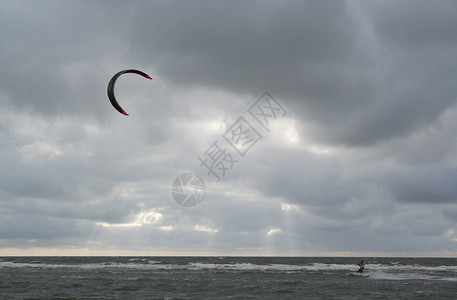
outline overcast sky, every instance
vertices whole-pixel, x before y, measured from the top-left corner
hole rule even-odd
[[[0,255],[340,255],[457,256],[457,5],[454,1],[30,1],[0,1]],[[201,203],[186,208],[176,203],[171,192],[173,182],[182,173],[196,173],[206,184],[206,193]],[[122,75],[115,86],[116,97],[129,116],[120,115],[110,104],[105,90],[111,77],[123,69],[138,69],[151,75],[152,81],[134,74]],[[216,145],[226,152],[224,164],[234,163],[218,180],[200,161],[207,158]],[[277,112],[265,128],[248,112],[264,102],[267,91]],[[240,154],[229,142],[238,125],[250,129]],[[185,195],[193,191],[188,185]]]

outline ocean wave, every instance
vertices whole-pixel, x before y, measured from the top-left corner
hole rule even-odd
[[[452,281],[457,282],[457,277],[440,276],[436,275],[427,274],[414,272],[392,273],[385,272],[381,270],[374,270],[366,273],[370,279],[385,280],[417,280],[438,281],[436,280],[443,281]]]
[[[188,262],[183,264],[169,263],[156,260],[135,258],[122,262],[110,261],[87,263],[77,263],[73,264],[63,263],[46,263],[38,261],[30,262],[22,262],[0,261],[0,268],[40,268],[45,269],[68,268],[92,270],[103,269],[114,269],[162,270],[193,270],[197,271],[201,270],[255,272],[352,272],[356,270],[357,266],[353,264],[331,264],[321,263],[297,264],[258,264],[250,262],[211,263],[206,261]],[[438,266],[408,265],[394,264],[390,263],[388,264],[367,264],[365,272],[370,279],[389,280],[436,280],[457,281],[457,266]]]
[[[409,271],[440,271],[453,272],[457,272],[457,266],[448,266],[444,265],[436,266],[425,266],[417,264],[411,265],[391,264],[393,265],[379,264],[370,264],[372,265],[367,265],[367,268],[381,270],[397,270],[402,271],[400,270]]]
[[[0,268],[41,268],[45,269],[68,268],[91,269],[119,268],[136,268],[140,269],[145,268],[149,266],[155,265],[161,262],[155,261],[147,261],[143,264],[135,263],[129,263],[107,262],[94,263],[78,264],[51,264],[47,263],[35,262],[24,263],[18,262],[0,261]]]

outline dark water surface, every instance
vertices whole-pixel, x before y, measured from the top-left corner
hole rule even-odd
[[[357,268],[356,263],[359,258],[330,258],[250,257],[0,257],[0,299],[254,299],[384,299],[457,299],[457,258],[365,258],[366,270],[361,276],[350,276]]]

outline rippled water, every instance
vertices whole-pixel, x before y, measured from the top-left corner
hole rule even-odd
[[[300,298],[375,299],[391,299],[444,298],[455,299],[457,288],[457,259],[445,258],[365,258],[366,270],[361,276],[349,276],[358,268],[355,264],[359,258],[298,258],[276,257],[0,257],[0,299],[7,299],[166,299],[296,299]]]

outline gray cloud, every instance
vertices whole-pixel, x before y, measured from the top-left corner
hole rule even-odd
[[[428,167],[426,168],[412,168],[405,171],[392,174],[387,174],[386,180],[393,193],[398,200],[408,202],[443,203],[451,202],[455,203],[457,200],[457,188],[455,184],[457,179],[457,170],[453,168],[438,168]]]
[[[443,255],[456,252],[456,121],[456,7],[452,1],[426,2],[297,1],[173,2],[71,1],[13,2],[1,1],[0,6],[0,103],[3,109],[0,114],[0,248],[113,249],[156,253],[293,254],[363,253]],[[259,127],[263,138],[219,183],[205,173],[197,158],[230,127],[264,91],[268,91],[287,109],[287,116],[273,123],[270,133]],[[173,202],[169,186],[180,172],[199,172],[207,183],[207,198],[196,208],[185,209]],[[130,116],[124,118],[109,105],[105,87],[115,71],[133,67],[151,74],[153,81],[126,75],[116,85],[116,95]]]

